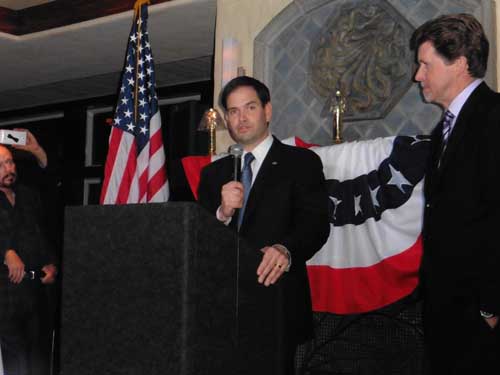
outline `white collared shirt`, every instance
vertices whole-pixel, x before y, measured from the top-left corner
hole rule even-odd
[[[267,137],[252,150],[251,152],[255,158],[250,165],[252,170],[252,186],[261,167],[263,162],[269,151],[271,147],[273,142],[273,138],[270,132]],[[242,156],[242,160],[244,160],[245,156],[248,152],[245,150]],[[243,169],[244,162],[241,162],[241,168]]]
[[[483,81],[482,79],[476,79],[468,85],[461,93],[454,98],[447,110],[451,112],[454,116],[452,122],[450,131],[450,135],[454,128],[456,121],[461,110],[467,100],[472,93]]]

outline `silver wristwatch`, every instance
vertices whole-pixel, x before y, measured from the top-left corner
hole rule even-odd
[[[496,316],[492,313],[487,312],[480,310],[480,314],[482,318],[488,319],[493,317]]]

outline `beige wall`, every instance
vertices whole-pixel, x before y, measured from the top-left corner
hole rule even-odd
[[[294,0],[217,0],[217,16],[215,50],[214,73],[214,100],[217,102],[221,87],[221,70],[222,40],[227,37],[231,37],[237,39],[240,44],[240,64],[245,70],[246,74],[251,76],[253,73],[253,42],[255,38],[264,27],[283,9]],[[233,143],[228,135],[226,131],[217,131],[217,152],[219,153],[227,150],[228,146]]]
[[[494,0],[494,5],[496,8],[495,26],[496,40],[496,60],[494,60],[496,65],[497,89],[498,91],[500,88],[500,24],[499,26],[500,18],[500,0]]]
[[[217,0],[216,46],[215,50],[214,89],[217,96],[221,88],[221,64],[222,40],[226,37],[232,37],[239,41],[241,50],[240,57],[241,65],[245,70],[247,75],[252,75],[253,71],[253,41],[263,28],[282,10],[294,0]]]
[[[245,70],[247,75],[253,75],[253,42],[255,38],[259,33],[269,22],[274,17],[289,4],[294,0],[217,0],[217,16],[215,48],[214,77],[214,96],[216,103],[221,89],[221,70],[222,40],[226,37],[231,37],[237,39],[240,44],[240,57],[241,65]],[[226,131],[219,131],[217,135],[217,152],[226,151],[228,146],[232,143]],[[492,0],[494,5],[496,5],[496,45],[500,47],[500,26],[497,24],[500,19],[500,0]],[[500,87],[500,48],[497,48],[496,55],[496,67],[497,87]]]

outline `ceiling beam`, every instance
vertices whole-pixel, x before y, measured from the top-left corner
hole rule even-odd
[[[6,8],[0,7],[0,31],[14,35],[23,35],[65,26],[98,18],[128,11],[132,9],[136,0],[102,0],[98,1],[78,0],[67,0],[63,1],[56,1],[15,11]],[[166,2],[171,0],[151,0],[152,5]]]

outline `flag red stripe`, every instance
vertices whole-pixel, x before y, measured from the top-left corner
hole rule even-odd
[[[166,181],[166,172],[164,168],[160,168],[155,174],[155,175],[150,178],[148,186],[148,198],[152,198],[164,185]]]
[[[309,148],[314,147],[319,145],[315,144],[308,143],[304,141],[300,138],[299,137],[295,137],[295,145],[298,147],[305,148]]]
[[[106,160],[105,167],[104,175],[105,177],[101,191],[100,204],[103,204],[108,190],[109,183],[117,156],[117,151],[118,151],[123,133],[119,128],[112,127],[110,135],[109,144],[109,148]]]
[[[342,269],[335,269],[324,265],[307,267],[311,290],[311,294],[314,311],[341,314],[361,313],[371,311],[393,303],[409,294],[416,288],[418,281],[418,268],[422,253],[422,244],[421,235],[410,248],[398,254],[387,258],[374,266]]]
[[[153,134],[150,139],[150,154],[151,156],[155,154],[159,149],[163,147],[163,143],[161,130],[159,130]]]
[[[200,180],[200,174],[202,169],[211,162],[211,156],[210,155],[206,156],[191,156],[185,157],[181,160],[185,174],[192,192],[196,200],[198,199],[198,187]]]

